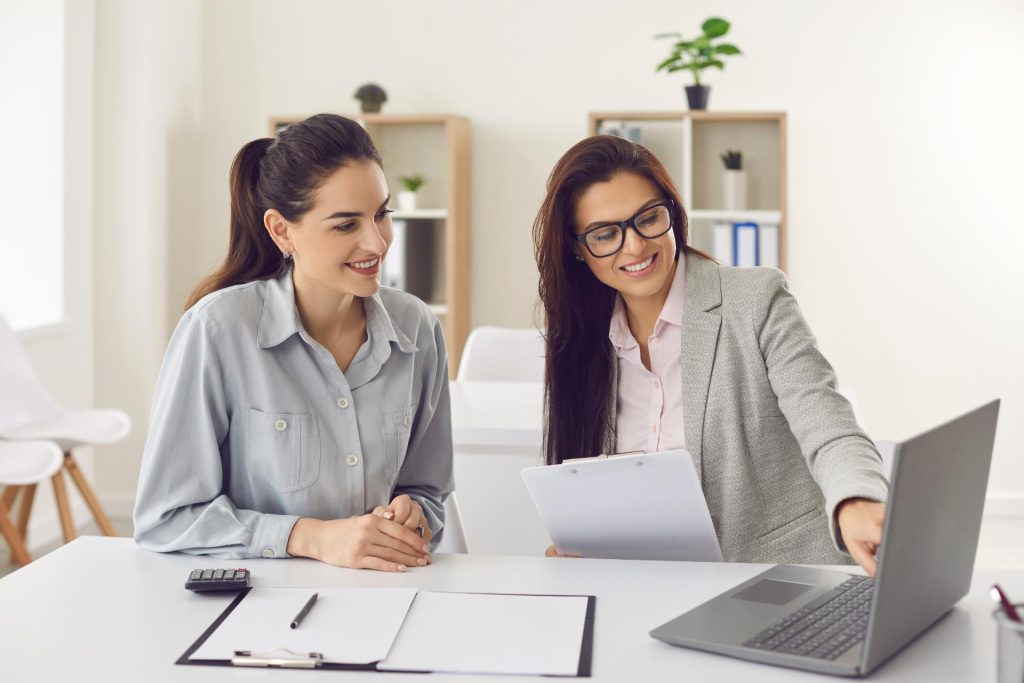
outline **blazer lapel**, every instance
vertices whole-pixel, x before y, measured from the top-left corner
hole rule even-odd
[[[721,316],[712,311],[720,306],[722,301],[719,267],[715,262],[691,254],[686,256],[686,262],[684,311],[681,323],[681,354],[685,445],[691,454],[698,477],[702,479],[702,456],[703,434],[708,395],[721,324]]]

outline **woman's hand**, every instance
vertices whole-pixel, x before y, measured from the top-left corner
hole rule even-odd
[[[287,546],[288,555],[309,557],[337,566],[353,568],[362,568],[393,572],[403,572],[410,566],[423,566],[429,562],[429,546],[417,533],[394,521],[374,514],[369,514],[350,518],[323,521],[309,518],[300,518],[293,527]]]
[[[875,576],[877,569],[876,551],[881,544],[885,513],[885,505],[868,499],[860,498],[851,498],[841,502],[837,508],[837,519],[842,539],[854,560],[864,569],[869,576]]]
[[[550,545],[545,552],[545,556],[548,557],[576,558],[578,559],[582,557],[578,555],[568,554],[563,554],[558,552],[554,545]]]
[[[371,514],[398,523],[422,537],[423,541],[429,544],[432,534],[429,524],[420,504],[413,500],[410,496],[403,494],[393,499],[388,507],[377,506]]]

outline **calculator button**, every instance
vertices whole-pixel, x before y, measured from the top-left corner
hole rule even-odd
[[[192,571],[189,577],[189,580],[192,581],[197,580],[201,577],[202,571],[197,569]]]
[[[207,570],[203,570],[201,578],[203,580],[209,580],[213,577],[213,572],[212,568]]]
[[[215,580],[220,580],[224,578],[224,570],[222,569],[218,569],[214,571],[213,578]]]
[[[225,570],[223,577],[224,580],[232,580],[234,579],[235,571],[233,570]]]

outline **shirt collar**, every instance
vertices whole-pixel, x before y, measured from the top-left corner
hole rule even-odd
[[[658,333],[664,323],[681,326],[684,307],[685,275],[685,257],[681,253],[676,262],[675,271],[668,295],[655,327],[654,334]],[[631,349],[638,345],[629,328],[623,300],[621,295],[617,295],[612,315],[609,332],[609,338],[615,348],[624,351]]]
[[[275,347],[303,329],[295,301],[294,287],[290,268],[278,277],[267,280],[262,314],[257,333],[257,347],[263,349]],[[379,292],[363,299],[367,325],[367,332],[373,355],[383,363],[390,354],[390,343],[394,342],[402,352],[413,353],[419,349],[405,333],[397,329],[381,300]]]

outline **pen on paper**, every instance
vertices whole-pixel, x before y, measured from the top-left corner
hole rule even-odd
[[[293,620],[290,625],[292,629],[296,629],[304,619],[318,599],[318,593],[314,593],[307,601],[303,607]]]

